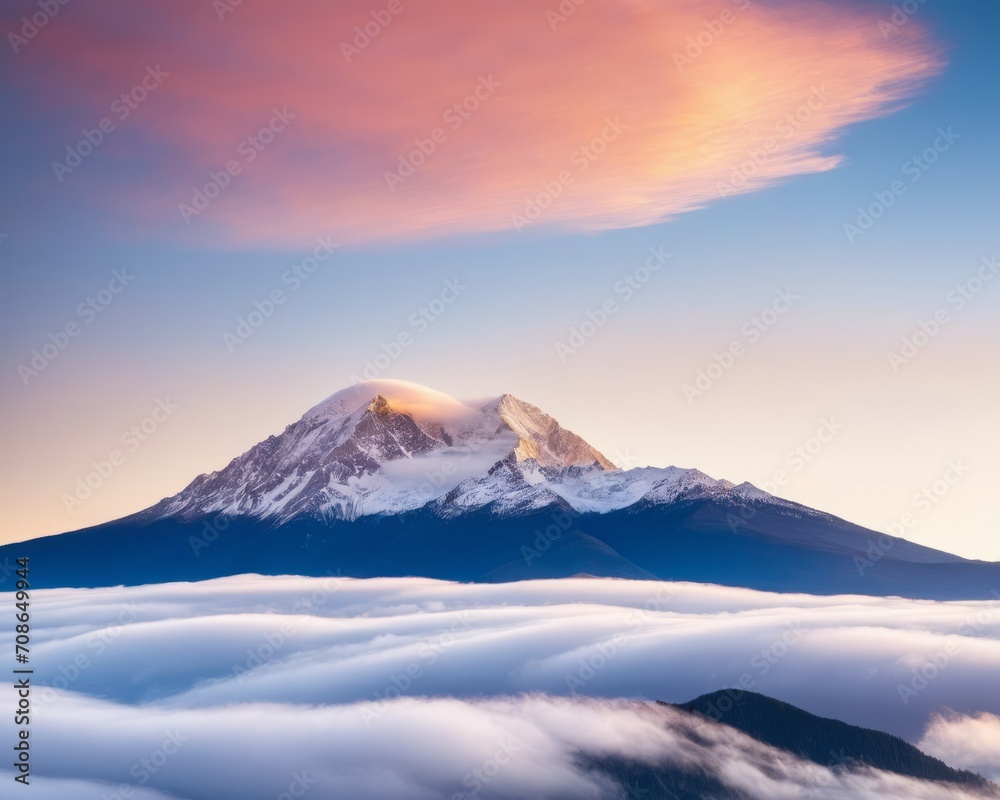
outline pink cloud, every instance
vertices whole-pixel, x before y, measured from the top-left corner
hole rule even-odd
[[[217,233],[238,241],[297,241],[331,233],[345,243],[551,226],[590,230],[650,224],[729,195],[758,190],[787,177],[832,169],[840,160],[829,148],[846,126],[890,112],[943,68],[939,50],[916,21],[885,36],[874,13],[852,4],[746,2],[742,0],[586,0],[562,20],[546,15],[558,5],[519,0],[502,3],[357,0],[236,5],[221,18],[208,0],[178,0],[149,7],[111,0],[98,6],[70,7],[30,44],[31,84],[41,83],[53,101],[75,103],[82,124],[99,119],[110,101],[158,63],[170,76],[122,125],[154,143],[149,156],[159,177],[120,203],[151,221]],[[242,169],[207,208],[183,223],[180,207],[231,160]],[[249,164],[247,140],[285,107],[295,117]]]

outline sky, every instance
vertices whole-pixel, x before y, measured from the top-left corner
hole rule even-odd
[[[290,8],[219,2],[63,4],[53,14],[36,3],[11,0],[1,13],[0,228],[3,438],[7,446],[0,479],[4,542],[76,529],[139,511],[282,429],[357,376],[407,379],[464,399],[510,392],[542,408],[623,466],[678,465],[762,488],[861,524],[973,558],[1000,560],[1000,541],[992,502],[1000,475],[996,403],[1000,334],[997,222],[997,6],[984,0],[924,3],[731,1],[608,2],[508,4],[301,2]]]

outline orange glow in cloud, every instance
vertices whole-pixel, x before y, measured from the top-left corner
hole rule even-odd
[[[170,76],[122,125],[150,140],[149,161],[159,177],[135,196],[123,190],[122,206],[183,230],[220,232],[232,241],[297,242],[328,233],[347,243],[550,226],[591,230],[649,224],[727,196],[757,190],[790,176],[829,170],[840,161],[829,146],[846,126],[890,112],[943,67],[938,49],[916,20],[884,37],[875,12],[850,3],[767,3],[756,0],[586,0],[562,20],[552,15],[556,1],[514,0],[499,3],[422,0],[306,0],[285,4],[195,0],[145,5],[112,0],[88,7],[71,7],[28,48],[50,98],[74,102],[82,124],[96,121],[109,102],[156,63]],[[206,208],[182,221],[182,202],[194,206],[195,190],[234,160],[241,170]],[[295,116],[250,163],[244,140],[269,122],[275,107]]]

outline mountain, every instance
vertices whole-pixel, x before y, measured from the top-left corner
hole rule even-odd
[[[39,579],[50,585],[99,585],[200,579],[247,572],[374,576],[419,575],[443,579],[504,581],[585,574],[626,578],[712,582],[770,590],[976,599],[993,597],[1000,582],[1000,565],[973,561],[859,527],[841,519],[768,494],[751,485],[714,479],[696,469],[658,468],[617,469],[608,458],[539,409],[511,395],[467,403],[409,382],[383,380],[361,383],[330,396],[276,436],[269,437],[220,470],[197,477],[182,491],[133,516],[89,529],[0,548],[0,564],[33,554],[48,565]],[[89,565],[85,575],[77,567],[84,557]]]
[[[920,796],[1000,798],[1000,787],[974,773],[956,770],[892,735],[818,717],[798,708],[763,695],[729,690],[716,692],[680,705],[659,704],[663,714],[660,724],[686,743],[688,753],[694,753],[699,745],[720,740],[719,726],[734,728],[772,748],[756,768],[772,782],[775,797],[844,797],[844,789],[834,790],[832,784],[842,778],[856,787],[858,797],[877,796],[860,786],[860,781],[888,773],[925,782],[907,787],[916,790]],[[623,788],[626,797],[680,800],[699,800],[710,797],[719,800],[745,800],[753,795],[736,788],[740,782],[725,767],[734,765],[732,752],[706,764],[690,757],[683,762],[646,763],[642,761],[580,754],[579,761],[584,768],[602,774]],[[826,779],[818,770],[813,777],[815,784],[803,793],[781,783],[785,777],[780,760],[782,755],[791,755],[830,769],[834,776]],[[686,716],[674,717],[669,710],[681,711]],[[925,794],[929,783],[934,786],[933,794]]]
[[[760,741],[821,765],[856,769],[869,767],[923,780],[948,782],[991,791],[989,796],[1000,796],[993,784],[975,773],[953,769],[938,759],[928,756],[901,738],[879,731],[854,726],[837,720],[818,717],[795,706],[758,693],[730,689],[710,693],[675,707],[738,729]]]
[[[218,472],[200,476],[180,493],[159,503],[145,515],[147,519],[166,518],[191,519],[210,514],[245,516],[282,522],[305,516],[326,520],[411,511],[434,502],[472,476],[495,474],[490,469],[498,463],[530,464],[532,469],[560,470],[582,465],[600,472],[616,468],[606,457],[537,408],[509,394],[470,406],[434,390],[401,381],[379,380],[357,384],[334,395],[308,411],[300,420],[246,452]],[[486,504],[502,497],[486,498],[474,483],[454,496],[462,508]]]

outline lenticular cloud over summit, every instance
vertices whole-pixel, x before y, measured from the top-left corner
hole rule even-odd
[[[960,798],[961,790],[874,772],[846,772],[800,761],[729,729],[651,703],[656,700],[680,702],[727,686],[771,694],[814,712],[898,733],[958,766],[983,762],[960,754],[966,727],[940,722],[938,708],[1000,713],[1000,705],[979,691],[1000,668],[1000,629],[989,603],[936,603],[896,599],[779,595],[706,585],[588,579],[529,582],[499,586],[453,584],[421,579],[357,579],[244,576],[199,583],[88,590],[48,590],[37,593],[36,752],[61,752],[62,758],[41,770],[40,797],[54,796],[72,781],[96,799],[126,781],[143,787],[141,798],[275,798],[298,780],[323,789],[314,795],[377,798],[465,797],[479,781],[479,797],[535,796],[613,798],[623,796],[608,775],[580,765],[614,756],[710,772],[743,798],[796,796],[808,786],[821,798]]]
[[[481,406],[489,405],[489,400],[479,403],[463,402],[435,389],[408,381],[393,379],[378,379],[359,382],[337,392],[306,412],[305,416],[314,419],[338,416],[353,411],[380,396],[384,397],[393,410],[407,414],[420,423],[443,424],[456,433],[464,427],[474,427],[482,415]]]

